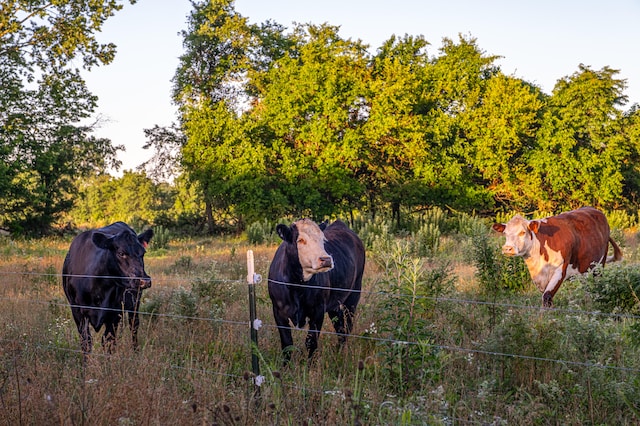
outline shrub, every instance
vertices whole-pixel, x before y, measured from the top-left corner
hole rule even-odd
[[[152,247],[156,249],[167,249],[169,244],[171,237],[169,230],[163,226],[160,225],[153,228],[154,234],[151,243]]]
[[[436,223],[430,222],[422,225],[417,232],[412,233],[411,246],[411,252],[416,255],[422,257],[427,257],[435,255],[438,249],[441,232],[439,227]]]
[[[622,210],[614,210],[612,211],[606,211],[605,214],[607,218],[611,230],[619,230],[628,229],[637,226],[637,218],[633,215],[629,215],[626,211]]]
[[[591,273],[576,277],[576,280],[592,301],[596,308],[605,312],[613,313],[640,314],[640,271],[635,265],[617,264],[613,264],[606,267],[598,266]]]
[[[288,224],[288,222],[282,219],[277,222],[278,223],[274,224],[265,219],[260,222],[255,222],[250,225],[249,226],[246,231],[249,243],[254,244],[276,244],[281,240],[276,231],[276,226],[280,223],[284,223]]]
[[[394,238],[392,222],[379,217],[374,220],[367,221],[361,224],[356,223],[354,226],[354,231],[358,234],[364,245],[368,249],[372,249],[384,252],[391,248]]]
[[[452,229],[459,234],[469,237],[486,234],[489,232],[490,227],[486,220],[464,213],[456,213],[452,219]]]
[[[473,237],[474,265],[476,268],[476,275],[481,291],[487,294],[494,294],[500,291],[516,292],[524,290],[530,285],[531,281],[530,275],[523,259],[516,257],[508,257],[503,255],[495,243],[490,243],[492,239],[486,234],[480,234]]]
[[[254,244],[262,244],[266,241],[270,240],[274,230],[273,228],[267,219],[266,219],[261,222],[255,222],[249,225],[246,231],[249,243]]]
[[[439,207],[434,207],[425,211],[423,216],[424,224],[431,224],[438,229],[443,230],[447,229],[448,220],[448,216],[447,212],[443,210]]]
[[[378,323],[378,330],[389,339],[394,340],[393,343],[384,342],[379,352],[384,367],[382,371],[388,376],[388,381],[398,391],[405,392],[438,378],[440,373],[441,355],[436,345],[432,344],[434,337],[432,330],[435,312],[434,308],[437,297],[450,292],[454,288],[455,277],[451,275],[448,265],[437,266],[431,270],[427,268],[424,260],[410,256],[411,251],[408,243],[398,242],[390,253],[378,252],[377,257],[385,272],[380,283],[381,290],[385,293],[382,298]]]

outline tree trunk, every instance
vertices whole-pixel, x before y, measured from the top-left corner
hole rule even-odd
[[[212,204],[210,200],[206,200],[205,203],[205,211],[207,227],[207,233],[211,235],[214,233],[214,222],[212,208]]]

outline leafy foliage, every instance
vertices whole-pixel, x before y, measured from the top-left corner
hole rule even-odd
[[[559,210],[587,204],[603,208],[630,208],[636,195],[635,165],[624,159],[640,157],[632,136],[638,121],[635,109],[624,116],[619,109],[625,104],[624,81],[616,78],[617,71],[606,67],[597,72],[581,65],[574,75],[561,79],[550,97],[531,83],[503,74],[495,62],[499,57],[483,52],[473,37],[444,38],[436,56],[428,55],[429,42],[420,36],[390,37],[372,56],[361,42],[342,39],[336,26],[296,25],[289,33],[272,21],[257,27],[238,14],[229,0],[212,0],[195,4],[189,28],[184,34],[186,52],[176,73],[175,98],[181,106],[181,125],[187,136],[181,151],[186,174],[199,183],[211,208],[235,217],[241,225],[284,215],[318,217],[347,215],[359,210],[375,217],[379,209],[388,209],[399,227],[404,206],[410,211],[436,206],[464,211],[525,210]]]
[[[579,281],[584,290],[595,305],[595,309],[613,313],[623,313],[637,315],[640,313],[640,272],[634,265],[616,264],[612,264],[605,267],[598,266],[592,273],[578,278]]]
[[[3,172],[0,176],[0,224],[15,232],[35,235],[47,233],[54,222],[73,205],[74,184],[76,180],[104,170],[109,166],[117,167],[116,153],[123,147],[114,147],[109,140],[92,137],[90,126],[79,124],[81,120],[87,119],[94,110],[97,100],[87,89],[79,71],[72,66],[79,58],[86,69],[111,62],[115,53],[114,44],[99,44],[93,35],[101,29],[105,20],[123,7],[115,0],[91,1],[87,0],[75,1],[17,0],[4,3],[0,10],[0,86],[4,87],[0,95],[0,156]]]
[[[397,342],[390,344],[386,342],[380,345],[380,358],[385,367],[384,371],[390,382],[397,386],[399,391],[405,392],[428,381],[437,379],[442,358],[437,348],[431,344],[433,337],[433,320],[436,298],[444,295],[452,291],[455,279],[447,265],[439,266],[427,270],[423,259],[410,257],[409,246],[398,242],[391,253],[386,252],[378,261],[385,272],[384,277],[379,284],[381,290],[384,294],[379,310],[382,314],[377,320],[377,327],[384,336]],[[414,345],[408,342],[419,342]]]
[[[486,294],[494,297],[501,292],[516,292],[521,291],[529,287],[531,283],[530,274],[522,258],[514,257],[507,257],[502,254],[498,245],[497,246],[488,234],[478,234],[473,237],[473,258],[476,269],[476,276],[480,289]]]

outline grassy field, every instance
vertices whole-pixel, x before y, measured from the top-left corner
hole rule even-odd
[[[245,238],[224,238],[171,240],[167,248],[151,248],[146,257],[146,269],[154,284],[143,296],[139,352],[131,350],[127,328],[122,329],[116,352],[107,356],[95,338],[94,353],[83,368],[79,338],[60,285],[60,270],[70,239],[21,241],[0,239],[0,425],[89,425],[404,424],[638,424],[640,420],[640,353],[638,349],[636,306],[604,314],[592,289],[613,286],[625,276],[634,281],[637,252],[635,234],[626,234],[624,265],[607,267],[602,275],[565,283],[556,297],[554,310],[540,310],[540,294],[527,282],[518,289],[492,288],[479,281],[473,247],[478,241],[464,235],[441,233],[423,254],[409,243],[416,235],[371,243],[354,334],[341,349],[327,318],[317,357],[308,363],[304,349],[304,331],[293,331],[296,346],[291,363],[284,368],[265,284],[268,268],[276,244],[250,245]],[[258,332],[257,354],[264,383],[256,388],[252,368],[245,252],[253,249],[257,272],[264,278],[257,286],[257,312],[264,325]],[[484,238],[490,249],[500,247],[499,237]]]

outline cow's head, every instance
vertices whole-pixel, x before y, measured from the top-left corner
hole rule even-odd
[[[535,235],[539,227],[539,221],[529,221],[519,215],[515,215],[510,221],[505,224],[501,223],[495,223],[492,227],[492,229],[505,235],[506,239],[505,243],[502,247],[502,253],[508,256],[520,256],[527,257],[529,254],[534,241]]]
[[[291,244],[295,244],[297,248],[297,255],[302,268],[304,281],[310,280],[313,274],[330,271],[334,266],[333,258],[325,251],[324,244],[326,239],[321,227],[310,219],[303,219],[295,222],[289,227],[280,223],[276,228],[277,232],[284,242]],[[324,223],[322,228],[326,227],[326,223]]]
[[[149,242],[153,235],[153,230],[149,229],[137,236],[134,232],[125,231],[121,232],[116,235],[110,235],[99,232],[94,232],[92,238],[93,243],[100,248],[106,250],[110,253],[109,260],[109,269],[114,271],[118,275],[129,279],[125,281],[127,287],[138,289],[145,289],[151,287],[151,279],[146,273],[144,267],[144,255]]]

